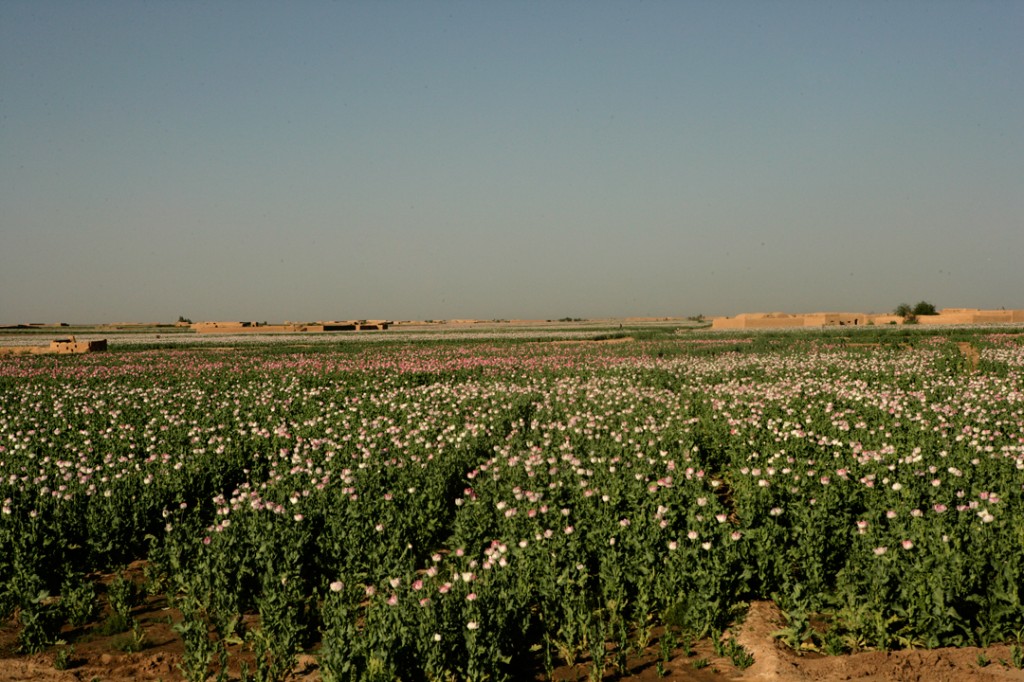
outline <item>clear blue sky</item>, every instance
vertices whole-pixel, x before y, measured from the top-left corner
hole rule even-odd
[[[829,310],[884,311],[925,298],[939,306],[1024,307],[1024,2],[783,2],[429,2],[68,2],[6,0],[0,4],[0,322],[204,319],[308,320],[342,318],[537,318]]]

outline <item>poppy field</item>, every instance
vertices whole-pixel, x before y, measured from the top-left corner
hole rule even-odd
[[[127,348],[92,356],[0,358],[0,618],[17,630],[20,652],[53,651],[72,628],[91,623],[145,638],[130,609],[145,594],[166,597],[183,650],[177,670],[184,679],[286,679],[301,652],[311,652],[324,680],[500,680],[552,676],[557,666],[586,664],[593,680],[629,672],[629,658],[658,640],[665,662],[707,636],[741,669],[753,661],[740,645],[721,636],[752,600],[773,600],[788,617],[779,638],[795,649],[832,654],[914,647],[982,646],[1008,641],[1024,666],[1024,335],[1012,329],[853,334],[660,335],[626,343],[543,343],[520,339],[294,345],[252,343],[242,347]],[[146,578],[99,585],[96,577],[144,560]]]

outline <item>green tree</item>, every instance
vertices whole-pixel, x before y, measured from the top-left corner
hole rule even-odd
[[[902,303],[896,307],[892,314],[902,317],[905,324],[913,324],[917,322],[919,316],[938,314],[935,306],[927,301],[921,301],[912,307],[906,303]]]
[[[908,303],[900,303],[893,312],[893,314],[903,318],[903,324],[916,324],[918,321],[913,309]]]
[[[927,301],[919,301],[914,307],[912,312],[915,316],[930,315],[936,315],[937,313],[935,306]]]

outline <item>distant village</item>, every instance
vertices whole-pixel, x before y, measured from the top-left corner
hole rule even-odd
[[[309,332],[360,331],[372,330],[377,331],[387,330],[393,323],[384,320],[348,320],[344,321],[320,321],[313,323],[292,323],[288,322],[278,325],[261,324],[254,322],[222,322],[224,321],[194,323],[189,326],[197,333],[207,333],[230,334],[238,333]]]
[[[984,310],[968,308],[944,308],[932,314],[911,315],[826,312],[805,314],[771,313],[745,313],[730,317],[713,317],[711,328],[716,330],[745,329],[886,325],[906,324],[911,322],[923,325],[978,325],[1024,323],[1024,310]]]

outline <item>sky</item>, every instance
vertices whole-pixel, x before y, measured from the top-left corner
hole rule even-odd
[[[0,323],[209,320],[452,319],[731,315],[743,312],[885,311],[924,299],[941,307],[1024,308],[1024,3],[927,0],[607,2],[601,0],[264,2],[5,0],[0,5]]]

